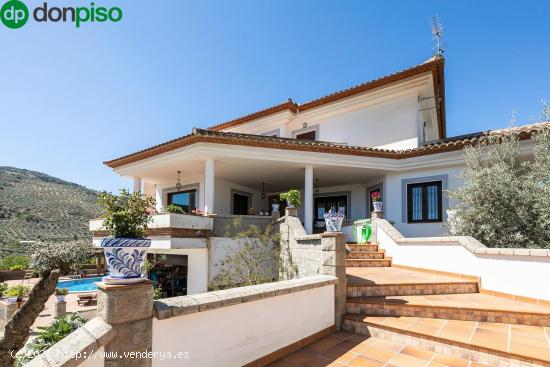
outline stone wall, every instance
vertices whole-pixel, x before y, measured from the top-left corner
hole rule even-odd
[[[332,233],[326,232],[322,234],[307,235],[299,219],[288,214],[279,220],[276,227],[280,233],[280,257],[281,261],[280,278],[285,279],[298,278],[322,274],[336,277],[338,281],[335,287],[335,324],[339,328],[341,324],[341,318],[345,312],[346,298],[346,275],[345,260],[346,256],[345,247],[345,235],[341,233]]]

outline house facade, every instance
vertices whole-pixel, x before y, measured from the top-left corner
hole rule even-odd
[[[119,175],[133,179],[134,189],[155,198],[157,213],[163,213],[165,205],[176,204],[188,212],[198,208],[212,221],[203,223],[196,220],[191,225],[169,215],[157,220],[158,231],[152,234],[154,252],[188,256],[187,261],[212,267],[213,251],[212,238],[216,230],[215,219],[243,216],[253,220],[269,219],[273,213],[271,204],[277,200],[279,193],[292,189],[301,190],[303,203],[298,210],[298,215],[308,234],[324,231],[323,214],[329,210],[343,207],[346,213],[345,232],[350,233],[353,220],[369,218],[372,208],[371,195],[378,191],[383,199],[386,217],[406,237],[437,236],[447,233],[447,210],[454,205],[447,193],[461,186],[459,175],[464,166],[463,148],[490,134],[498,134],[503,131],[492,131],[456,137],[446,136],[444,58],[436,56],[425,62],[405,70],[301,104],[291,100],[239,118],[203,129],[196,128],[189,134],[138,152],[104,162]],[[532,154],[530,135],[537,125],[518,128],[526,155]],[[201,275],[200,290],[213,275]],[[99,231],[100,223],[91,223],[91,230]]]

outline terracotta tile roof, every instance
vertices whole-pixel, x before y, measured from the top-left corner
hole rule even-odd
[[[194,128],[192,133],[132,154],[104,162],[104,164],[112,168],[118,167],[200,142],[209,143],[289,150],[324,153],[372,157],[395,159],[399,159],[458,150],[478,142],[491,135],[509,133],[513,131],[519,135],[521,139],[528,139],[537,130],[544,128],[550,128],[550,122],[540,123],[505,129],[487,131],[444,139],[428,143],[416,148],[404,150],[394,150],[345,145],[328,142],[299,140],[295,139],[248,134],[223,132],[204,129]]]
[[[210,126],[209,129],[218,131],[249,122],[258,118],[266,116],[286,110],[295,113],[300,111],[304,111],[330,103],[365,92],[373,89],[399,81],[428,72],[432,72],[434,83],[434,94],[442,102],[436,104],[438,115],[439,128],[441,137],[445,137],[445,118],[444,77],[443,73],[444,65],[444,58],[440,56],[435,56],[421,64],[383,77],[360,84],[301,104],[297,104],[290,99],[286,102],[225,122]]]

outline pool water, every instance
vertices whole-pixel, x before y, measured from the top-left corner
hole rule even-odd
[[[70,293],[74,292],[78,292],[97,291],[97,286],[93,283],[101,281],[102,277],[95,277],[89,278],[80,279],[65,281],[59,281],[57,287],[58,288],[67,288]]]

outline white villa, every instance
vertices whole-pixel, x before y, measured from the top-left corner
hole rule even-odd
[[[224,219],[237,215],[260,222],[271,220],[271,204],[284,190],[299,189],[302,193],[303,204],[297,214],[308,234],[323,232],[323,214],[332,208],[345,207],[346,219],[344,233],[350,233],[352,221],[369,217],[372,210],[371,193],[380,192],[383,199],[386,218],[406,237],[439,236],[446,233],[447,210],[453,205],[446,192],[461,185],[458,176],[464,164],[463,147],[495,131],[452,137],[446,135],[445,106],[444,57],[436,56],[418,65],[302,104],[292,100],[204,129],[196,128],[189,134],[138,152],[104,162],[119,175],[133,179],[134,189],[156,198],[156,211],[161,214],[167,204],[181,205],[188,213],[197,207],[204,212],[204,217],[158,215],[151,226],[150,235],[153,240],[151,252],[167,254],[174,263],[188,267],[188,293],[203,292],[214,274],[213,265],[222,259],[225,252],[221,250],[224,239],[221,227]],[[535,125],[518,128],[527,154],[530,146],[529,137]],[[92,221],[90,227],[97,243],[103,235],[100,221]],[[284,203],[279,210],[284,216]]]

